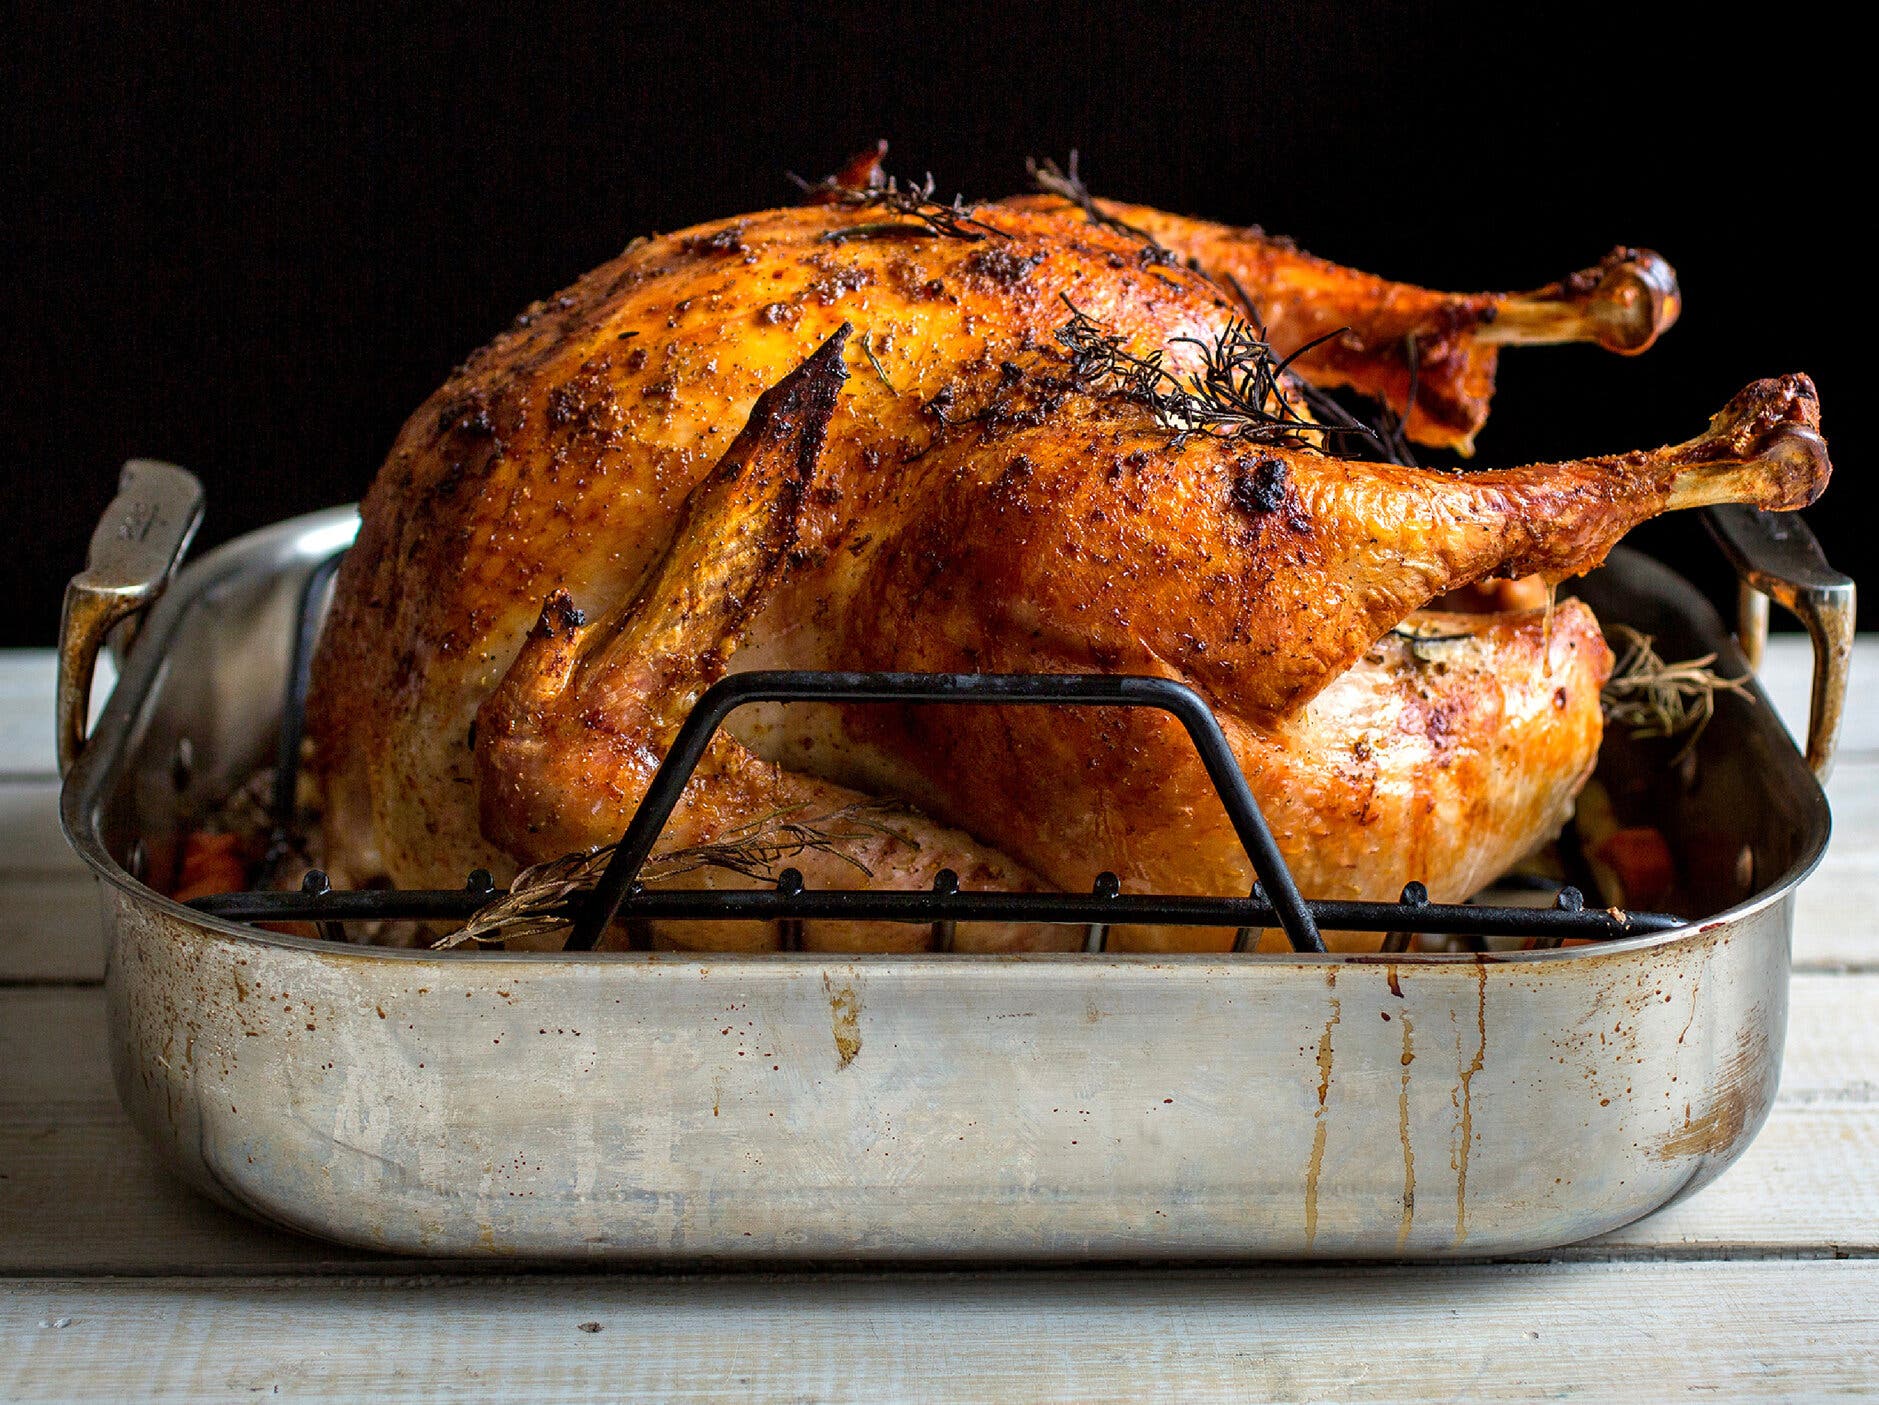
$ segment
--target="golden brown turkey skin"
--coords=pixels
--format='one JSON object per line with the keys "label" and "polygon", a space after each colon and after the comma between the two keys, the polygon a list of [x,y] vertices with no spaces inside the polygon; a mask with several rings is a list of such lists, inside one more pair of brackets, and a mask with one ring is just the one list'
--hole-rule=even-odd
{"label": "golden brown turkey skin", "polygon": [[891,511],[862,520],[841,547],[812,555],[780,585],[778,602],[757,628],[762,638],[823,637],[838,622],[831,655],[855,666],[1014,672],[1051,659],[1050,671],[1164,673],[1195,683],[1219,708],[1255,727],[1282,723],[1398,621],[1443,593],[1487,576],[1541,575],[1556,581],[1594,567],[1631,526],[1669,509],[1737,499],[1786,508],[1810,502],[1828,474],[1813,388],[1803,376],[1760,382],[1741,393],[1698,438],[1668,449],[1493,471],[1455,474],[1198,437],[1175,449],[1138,408],[1081,397],[1062,405],[1046,423],[957,433],[920,460]]}
{"label": "golden brown turkey skin", "polygon": [[[1291,719],[1269,732],[1227,717],[1227,736],[1302,891],[1323,898],[1392,899],[1409,880],[1426,881],[1436,901],[1458,901],[1478,890],[1558,830],[1596,759],[1602,727],[1598,695],[1613,661],[1590,612],[1578,601],[1564,601],[1548,624],[1545,611],[1497,615],[1418,614],[1410,621],[1418,640],[1389,633]],[[833,753],[851,781],[916,800],[934,816],[963,824],[1061,889],[1085,891],[1104,868],[1120,874],[1126,891],[1245,892],[1255,877],[1190,743],[1177,725],[1157,715],[1122,709],[1036,711],[870,707],[807,727],[775,717],[768,743],[787,765],[830,765]],[[1226,950],[1231,931],[1121,928],[1111,938],[1116,949]],[[1376,934],[1327,934],[1336,949],[1372,949]]]}
{"label": "golden brown turkey skin", "polygon": [[1234,315],[1224,296],[1197,273],[1140,263],[1138,241],[1036,212],[985,211],[1003,235],[978,239],[832,237],[883,221],[870,212],[785,208],[642,242],[527,314],[459,370],[405,426],[363,505],[361,536],[343,566],[316,667],[309,722],[328,784],[329,835],[338,872],[356,881],[383,871],[405,884],[457,883],[466,867],[507,863],[478,833],[469,732],[475,708],[497,683],[551,590],[566,589],[579,607],[596,612],[628,595],[668,544],[685,498],[740,430],[758,394],[790,372],[846,318],[894,381],[892,391],[874,374],[859,343],[847,351],[861,377],[837,407],[828,436],[820,511],[838,529],[892,496],[903,464],[944,428],[929,404],[972,402],[996,384],[1002,360],[1034,355],[1066,317],[1066,294],[1092,315],[1142,329],[1145,341],[1207,336]]}
{"label": "golden brown turkey skin", "polygon": [[[598,846],[619,837],[701,690],[723,672],[796,545],[805,492],[810,488],[842,379],[843,331],[791,376],[760,398],[743,433],[688,501],[673,544],[634,597],[591,623],[563,590],[552,595],[502,682],[478,711],[476,757],[482,830],[509,854],[534,862]],[[947,869],[966,890],[1033,890],[1041,885],[1019,863],[915,811],[862,806],[875,797],[766,761],[723,734],[712,741],[663,832],[666,850],[711,843],[767,817],[786,818],[841,837],[838,850],[805,849],[787,860],[812,887],[852,887],[864,880],[890,888],[927,888]],[[892,923],[810,923],[803,934],[811,949],[892,951],[924,948],[930,931]],[[767,947],[777,940],[772,924],[710,924],[698,929],[666,922],[653,934],[669,943],[728,949]],[[960,950],[1065,948],[1075,939],[1062,929],[1010,925],[969,929]],[[707,868],[686,877],[683,887],[751,887],[738,874]]]}
{"label": "golden brown turkey skin", "polygon": [[[1259,730],[1284,720],[1418,603],[1486,571],[1520,569],[1562,575],[1594,560],[1638,517],[1711,494],[1788,506],[1818,490],[1826,462],[1795,433],[1789,482],[1773,483],[1757,439],[1748,469],[1713,446],[1678,457],[1633,455],[1584,470],[1484,476],[1464,491],[1428,475],[1397,478],[1294,450],[1242,451],[1198,440],[1176,453],[1140,410],[1065,391],[1052,340],[1070,302],[1147,350],[1214,336],[1239,310],[1203,276],[1145,256],[1140,239],[1045,211],[988,208],[985,238],[856,237],[877,212],[774,210],[643,243],[532,312],[460,370],[406,426],[364,505],[361,538],[345,563],[316,668],[311,723],[328,801],[328,857],[342,882],[387,874],[403,886],[452,886],[478,864],[497,871],[616,835],[663,733],[650,720],[721,671],[735,643],[752,658],[854,665],[842,651],[871,634],[912,660],[936,637],[988,667],[1048,669],[1072,640],[1074,664],[1189,677],[1237,727]],[[660,681],[610,643],[645,624],[622,611],[654,582],[712,569],[711,544],[746,539],[721,529],[681,541],[680,525],[764,388],[781,382],[846,318],[857,325],[819,451],[791,490],[756,494],[721,520],[788,548],[751,587],[753,604]],[[702,820],[700,834],[799,783],[732,754],[724,775],[755,788]],[[476,735],[477,721],[554,591],[566,591],[496,708],[510,730]],[[1741,416],[1774,435],[1812,401],[1793,386],[1763,393]],[[1018,885],[1027,865],[989,845],[978,835],[935,838]],[[1256,504],[1265,461],[1285,467],[1286,491],[1257,524],[1234,496]],[[555,651],[565,647],[612,665],[554,687]],[[588,768],[568,769],[549,734],[599,737]],[[621,680],[638,666],[643,697],[617,712]]]}
{"label": "golden brown turkey skin", "polygon": [[[764,450],[797,387],[820,361],[838,376],[840,336],[762,402],[722,464],[694,494],[668,552],[638,594],[606,620],[561,629],[558,598],[478,717],[483,831],[517,856],[537,860],[610,840],[625,825],[692,697],[726,665],[993,672],[1121,672],[1179,677],[1209,696],[1307,892],[1375,898],[1418,876],[1439,896],[1464,896],[1553,831],[1597,754],[1600,688],[1612,662],[1588,611],[1570,602],[1555,616],[1415,616],[1418,639],[1376,638],[1423,601],[1490,571],[1566,573],[1596,561],[1634,520],[1676,502],[1734,493],[1787,504],[1814,491],[1825,463],[1802,380],[1753,386],[1698,439],[1670,451],[1463,476],[1197,439],[1174,450],[1137,406],[1073,395],[1041,422],[1025,414],[958,427],[904,470],[903,492],[828,544],[820,468],[787,437]],[[1184,734],[1170,719],[1125,710],[947,709],[772,707],[719,740],[692,784],[670,831],[679,844],[811,795],[826,808],[862,795],[894,795],[1058,886],[1083,887],[1106,866],[1133,888],[1215,893],[1248,887],[1252,874]],[[870,855],[877,882],[919,887],[972,851],[952,831]],[[1119,943],[1190,948],[1228,935],[1150,931],[1120,934]]]}

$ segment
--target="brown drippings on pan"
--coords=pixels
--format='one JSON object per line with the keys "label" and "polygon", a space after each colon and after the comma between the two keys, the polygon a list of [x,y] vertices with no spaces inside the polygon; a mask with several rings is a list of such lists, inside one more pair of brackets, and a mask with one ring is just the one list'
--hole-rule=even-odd
{"label": "brown drippings on pan", "polygon": [[1683,1123],[1649,1150],[1653,1158],[1665,1161],[1714,1154],[1728,1154],[1745,1129],[1755,1101],[1754,1093],[1766,1055],[1766,1037],[1759,1022],[1741,1034],[1737,1049],[1719,1070],[1715,1097],[1703,1111],[1693,1116],[1687,1105]]}
{"label": "brown drippings on pan", "polygon": [[[1415,1165],[1410,1133],[1409,1099],[1410,1067],[1414,1059],[1413,1025],[1405,1012],[1401,1017],[1402,1045],[1399,1097],[1399,1132],[1404,1160],[1404,1185],[1402,1197],[1402,1210],[1396,1246],[1400,1251],[1406,1244],[1412,1228],[1415,1197]],[[1400,997],[1400,989],[1395,987],[1395,971],[1391,971],[1393,993]]]}
{"label": "brown drippings on pan", "polygon": [[852,985],[845,984],[836,989],[825,974],[823,981],[825,989],[829,994],[834,1044],[838,1059],[838,1070],[847,1068],[859,1053],[861,1046],[858,1024],[860,1004],[857,992]]}
{"label": "brown drippings on pan", "polygon": [[[1341,1019],[1341,1002],[1333,995],[1330,999],[1331,1015],[1325,1026],[1318,1045],[1316,1060],[1320,1075],[1318,1090],[1318,1104],[1314,1112],[1315,1129],[1306,1182],[1305,1223],[1307,1247],[1315,1241],[1318,1213],[1318,1189],[1327,1140],[1326,1110],[1333,1065],[1333,1031]],[[1335,966],[1327,969],[1327,986],[1335,990],[1337,972]]]}
{"label": "brown drippings on pan", "polygon": [[1460,1140],[1455,1167],[1458,1174],[1455,1242],[1459,1244],[1466,1239],[1466,1191],[1469,1160],[1473,1138],[1471,1096],[1471,1078],[1483,1069],[1487,1039],[1485,1022],[1486,968],[1484,963],[1477,962],[1474,968],[1478,987],[1477,1010],[1478,1045],[1471,1063],[1460,1071]]}

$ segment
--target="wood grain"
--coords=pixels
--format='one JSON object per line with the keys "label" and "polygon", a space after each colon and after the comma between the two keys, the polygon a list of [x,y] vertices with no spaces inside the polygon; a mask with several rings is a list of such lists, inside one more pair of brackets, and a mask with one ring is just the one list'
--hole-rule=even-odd
{"label": "wood grain", "polygon": [[271,1398],[476,1399],[1106,1401],[1161,1399],[1529,1400],[1543,1394],[1631,1400],[1789,1398],[1870,1391],[1879,1359],[1869,1306],[1879,1288],[1879,1262],[1566,1264],[1180,1273],[1106,1272],[415,1282],[31,1282],[0,1285],[0,1394],[11,1400],[69,1399],[77,1380],[96,1396],[171,1401]]}

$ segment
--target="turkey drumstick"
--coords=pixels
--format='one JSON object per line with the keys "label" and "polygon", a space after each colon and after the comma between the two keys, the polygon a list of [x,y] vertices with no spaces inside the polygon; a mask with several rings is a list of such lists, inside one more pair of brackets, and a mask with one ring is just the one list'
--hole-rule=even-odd
{"label": "turkey drumstick", "polygon": [[[1012,667],[963,661],[1000,638],[1051,656],[1086,657],[1106,672],[1177,672],[1234,715],[1262,728],[1284,720],[1415,608],[1482,577],[1540,574],[1553,582],[1595,567],[1629,528],[1664,511],[1730,500],[1786,509],[1811,503],[1831,473],[1811,381],[1793,376],[1751,384],[1696,439],[1665,449],[1494,471],[1455,473],[1333,458],[1314,451],[1196,437],[1177,450],[1138,407],[1108,398],[1066,403],[1047,424],[958,438],[921,460],[919,481],[889,511],[854,526],[867,540],[859,550],[833,550],[816,570],[791,578],[767,632],[814,614],[847,623],[835,657],[869,656],[868,667]],[[959,658],[892,663],[874,656],[900,634],[953,641]]]}
{"label": "turkey drumstick", "polygon": [[[1645,351],[1679,316],[1682,301],[1675,273],[1665,259],[1648,249],[1617,248],[1598,264],[1531,292],[1463,294],[1438,292],[1387,280],[1307,254],[1289,240],[1269,236],[1257,228],[1238,228],[1114,201],[1091,201],[1096,213],[1135,229],[1243,296],[1275,351],[1287,356],[1327,337],[1293,363],[1297,372],[1318,385],[1351,387],[1404,415],[1406,434],[1416,442],[1472,453],[1473,438],[1486,419],[1500,345],[1588,342],[1628,356]],[[1077,207],[1055,196],[1033,196],[1009,202],[1083,219]]]}

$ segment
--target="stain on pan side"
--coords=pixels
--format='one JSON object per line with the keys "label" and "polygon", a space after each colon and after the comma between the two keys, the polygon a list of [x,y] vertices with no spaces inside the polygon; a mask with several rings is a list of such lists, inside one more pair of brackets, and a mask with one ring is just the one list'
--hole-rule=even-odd
{"label": "stain on pan side", "polygon": [[[1398,1251],[1405,1248],[1413,1226],[1416,1180],[1414,1155],[1411,1141],[1410,1102],[1409,1094],[1412,1064],[1415,1056],[1412,1022],[1405,1011],[1399,1015],[1402,1038],[1401,1066],[1399,1096],[1399,1132],[1404,1162],[1404,1183],[1402,1195],[1402,1210],[1397,1239]],[[1396,984],[1395,970],[1391,968],[1392,991],[1400,996],[1400,989]]]}
{"label": "stain on pan side", "polygon": [[1458,1246],[1467,1238],[1467,1209],[1466,1202],[1469,1161],[1474,1136],[1472,1110],[1472,1078],[1484,1068],[1487,1039],[1485,1015],[1487,980],[1486,963],[1477,962],[1474,967],[1477,984],[1477,1048],[1470,1063],[1459,1071],[1460,1137],[1455,1166],[1457,1173],[1457,1196],[1455,1242]]}
{"label": "stain on pan side", "polygon": [[1740,1031],[1736,1048],[1719,1068],[1711,1098],[1699,1113],[1686,1106],[1683,1122],[1648,1149],[1650,1155],[1659,1161],[1673,1161],[1689,1157],[1729,1156],[1762,1103],[1768,1051],[1765,1022],[1755,1017]]}
{"label": "stain on pan side", "polygon": [[[1319,1183],[1328,1136],[1326,1114],[1333,1067],[1333,1032],[1341,1018],[1341,1002],[1334,994],[1329,1001],[1331,1013],[1319,1040],[1316,1057],[1320,1078],[1317,1091],[1317,1105],[1314,1111],[1314,1135],[1307,1172],[1305,1194],[1305,1228],[1307,1249],[1314,1243],[1317,1230]],[[1326,988],[1335,991],[1338,968],[1333,965],[1326,970]]]}
{"label": "stain on pan side", "polygon": [[862,1043],[859,1030],[860,1001],[855,987],[849,982],[835,987],[826,973],[823,978],[823,985],[829,997],[833,1040],[838,1061],[837,1070],[846,1069],[854,1060],[860,1051]]}

